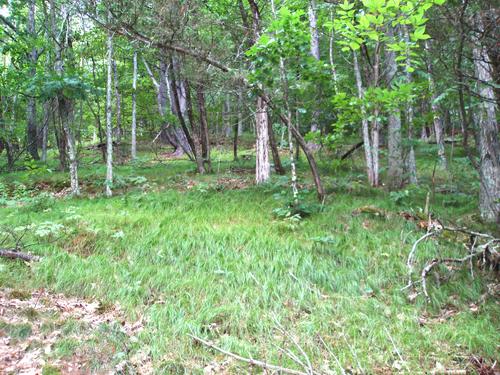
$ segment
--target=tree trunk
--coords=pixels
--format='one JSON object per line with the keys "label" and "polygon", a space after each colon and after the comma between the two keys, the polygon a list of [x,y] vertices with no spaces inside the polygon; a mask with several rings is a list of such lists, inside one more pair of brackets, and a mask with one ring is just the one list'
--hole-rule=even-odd
{"label": "tree trunk", "polygon": [[270,177],[270,171],[269,154],[268,150],[269,142],[268,124],[267,105],[260,95],[257,100],[256,123],[256,180],[257,184],[264,183],[268,181]]}
{"label": "tree trunk", "polygon": [[47,160],[48,134],[49,126],[52,110],[52,101],[53,100],[49,99],[45,101],[44,106],[44,117],[42,131],[42,151],[41,160],[44,162],[48,161]]}
{"label": "tree trunk", "polygon": [[[414,120],[413,101],[410,97],[406,105],[406,119],[408,135],[408,139],[409,145],[407,159],[407,164],[406,166],[409,177],[410,184],[418,185],[418,182],[416,164],[415,154],[413,142],[414,142]],[[406,43],[409,44],[410,40],[407,26],[403,24],[403,37]],[[412,84],[413,80],[411,72],[407,69],[406,74],[406,80],[408,84]],[[406,60],[407,68],[411,66],[411,58],[409,48],[406,52]]]}
{"label": "tree trunk", "polygon": [[[107,168],[106,170],[105,193],[107,197],[112,197],[113,172],[113,153],[112,120],[112,86],[113,64],[113,38],[112,33],[108,30],[107,45],[107,66],[106,106],[106,164]],[[107,15],[110,19],[110,14]]]}
{"label": "tree trunk", "polygon": [[[27,149],[29,153],[34,160],[39,160],[38,149],[38,135],[36,121],[36,102],[34,97],[30,95],[28,98],[27,107]],[[28,6],[28,21],[27,30],[30,37],[34,39],[36,38],[35,20],[35,10],[36,0],[30,0]],[[37,49],[33,48],[29,53],[28,57],[29,65],[30,65],[29,72],[31,78],[34,79],[36,75]]]}
{"label": "tree trunk", "polygon": [[[257,97],[256,114],[256,122],[255,126],[256,134],[256,181],[258,184],[263,183],[268,181],[270,177],[270,169],[268,148],[269,144],[268,121],[267,108],[269,103],[261,96]],[[249,4],[251,11],[253,23],[253,37],[252,44],[255,44],[259,38],[260,34],[260,13],[259,8],[255,0],[247,0]]]}
{"label": "tree trunk", "polygon": [[[311,54],[314,59],[318,61],[320,60],[319,35],[317,25],[316,4],[315,0],[309,0],[308,11],[309,26],[311,39]],[[319,130],[319,118],[320,112],[316,109],[312,111],[311,122],[311,126],[310,131],[315,132]],[[310,149],[314,150],[318,149],[318,144],[310,143]],[[319,99],[319,89],[316,93],[316,103]]]}
{"label": "tree trunk", "polygon": [[[500,224],[500,153],[499,130],[496,118],[495,95],[493,88],[494,81],[492,75],[493,70],[487,48],[478,37],[476,37],[473,49],[474,64],[478,81],[479,91],[482,101],[480,106],[479,125],[480,180],[480,212],[483,219],[490,222],[496,222]],[[481,17],[477,16],[476,24],[479,32],[483,32],[484,28]]]}
{"label": "tree trunk", "polygon": [[[282,87],[283,93],[283,98],[285,106],[286,112],[286,124],[288,132],[288,138],[289,154],[291,169],[291,185],[293,197],[293,201],[296,206],[299,202],[299,198],[298,194],[297,181],[296,165],[294,157],[294,148],[291,128],[292,128],[291,120],[292,116],[289,103],[289,88],[288,81],[286,73],[286,67],[284,58],[280,55],[280,64],[279,68],[280,74],[280,79]],[[273,17],[276,21],[276,12],[274,0],[271,0],[271,5],[272,9]]]}
{"label": "tree trunk", "polygon": [[71,130],[71,124],[73,121],[73,104],[71,100],[63,97],[59,99],[58,107],[61,119],[65,135],[66,135],[66,145],[68,150],[69,162],[70,176],[70,180],[72,195],[76,196],[80,195],[79,183],[78,176],[78,164],[77,151],[75,142],[74,137]]}
{"label": "tree trunk", "polygon": [[[97,113],[94,114],[97,128],[98,129],[99,143],[102,144],[104,143],[104,137],[101,120],[101,112],[100,99],[99,95],[95,95],[95,101],[97,109]],[[92,72],[94,85],[97,85],[96,66],[94,56],[91,56],[92,66]],[[106,151],[104,147],[101,147],[102,156],[104,163],[106,159]],[[89,103],[89,108],[91,108],[91,106]]]}
{"label": "tree trunk", "polygon": [[[61,130],[58,141],[60,163],[63,168],[66,164],[66,147],[68,151],[71,187],[72,195],[78,196],[80,193],[78,177],[78,165],[77,152],[71,127],[73,120],[73,104],[71,99],[64,96],[64,92],[60,92],[57,97],[55,103],[61,122]],[[55,9],[54,2],[51,0],[50,5],[51,31],[52,37],[56,45],[55,62],[55,70],[59,77],[62,77],[64,70],[62,53],[64,47],[68,48],[71,46],[65,46],[65,42],[62,37],[59,41],[56,36],[55,23]],[[70,19],[66,7],[62,5],[60,10],[66,28],[61,31],[60,35],[64,35],[63,30],[69,35]]]}
{"label": "tree trunk", "polygon": [[119,79],[117,65],[116,61],[113,57],[112,65],[114,80],[115,101],[116,123],[116,127],[114,130],[116,142],[119,143],[121,142],[122,131],[121,116],[121,96],[119,88]]}
{"label": "tree trunk", "polygon": [[243,134],[244,130],[244,124],[243,120],[244,110],[243,93],[241,89],[238,92],[238,135],[240,138]]}
{"label": "tree trunk", "polygon": [[206,173],[204,166],[204,162],[202,154],[201,137],[202,137],[200,129],[197,125],[194,116],[191,98],[190,88],[188,80],[186,80],[182,83],[184,83],[186,98],[186,105],[188,117],[190,123],[192,140],[193,144],[193,148],[192,148],[195,160],[197,165],[198,173],[202,174]]}
{"label": "tree trunk", "polygon": [[206,164],[206,168],[208,172],[212,172],[211,171],[210,144],[208,126],[207,116],[205,102],[205,98],[202,84],[199,84],[197,91],[197,99],[199,115],[200,119],[201,139],[202,152],[202,156]]}
{"label": "tree trunk", "polygon": [[132,90],[133,88],[132,97],[132,114],[131,137],[131,156],[132,160],[137,159],[137,138],[136,133],[137,129],[137,108],[136,110],[137,102],[137,69],[137,51],[134,51],[133,62],[133,85]]}
{"label": "tree trunk", "polygon": [[437,97],[435,84],[433,76],[432,77],[433,71],[432,58],[430,54],[430,46],[428,40],[425,43],[425,48],[428,53],[427,60],[427,66],[429,86],[429,90],[431,94],[431,109],[433,116],[434,134],[435,132],[436,142],[438,146],[438,154],[440,162],[442,167],[446,169],[447,165],[444,142],[444,135],[443,126],[441,118],[439,114],[439,108],[436,102]]}
{"label": "tree trunk", "polygon": [[274,165],[275,170],[277,174],[281,175],[285,175],[285,171],[282,165],[280,158],[279,152],[276,141],[274,133],[272,126],[272,122],[268,120],[268,129],[269,141],[273,159]]}
{"label": "tree trunk", "polygon": [[[370,135],[369,123],[367,117],[366,108],[362,103],[361,107],[362,129],[363,141],[367,171],[367,175],[369,183],[373,186],[374,184],[374,167],[372,155],[372,141]],[[353,60],[354,70],[359,99],[362,101],[364,100],[364,90],[357,56],[356,52],[353,52]]]}
{"label": "tree trunk", "polygon": [[223,109],[224,129],[224,133],[226,138],[230,138],[232,131],[232,127],[231,120],[232,122],[231,110],[230,97],[227,93],[223,104]]}
{"label": "tree trunk", "polygon": [[[403,158],[402,147],[401,124],[401,113],[399,108],[395,108],[390,111],[388,122],[388,186],[390,190],[396,190],[401,188],[403,184]],[[395,59],[396,57],[394,51],[387,49],[386,52],[386,62],[387,66],[386,81],[388,87],[392,88],[392,83],[397,74],[397,63]],[[391,42],[394,40],[393,30],[390,26],[387,33]]]}

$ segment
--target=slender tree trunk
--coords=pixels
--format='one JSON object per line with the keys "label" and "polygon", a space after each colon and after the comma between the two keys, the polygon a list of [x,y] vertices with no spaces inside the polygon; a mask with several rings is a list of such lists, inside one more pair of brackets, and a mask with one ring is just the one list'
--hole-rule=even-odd
{"label": "slender tree trunk", "polygon": [[[58,140],[61,166],[64,167],[66,164],[66,147],[68,151],[71,187],[72,195],[76,196],[80,195],[78,175],[78,156],[72,129],[73,117],[73,103],[71,99],[64,96],[64,93],[59,93],[55,102],[61,123],[62,128]],[[66,34],[66,41],[63,36],[59,41],[55,35],[55,9],[54,2],[51,0],[50,5],[51,31],[52,37],[56,45],[55,62],[55,70],[59,77],[62,77],[64,72],[62,52],[64,47],[71,48],[67,43],[67,36],[70,32],[70,16],[63,4],[60,10],[66,26],[61,31],[60,35]]]}
{"label": "slender tree trunk", "polygon": [[223,104],[223,110],[224,128],[225,138],[230,138],[232,130],[232,126],[231,122],[232,122],[231,110],[230,95],[228,94],[227,93]]}
{"label": "slender tree trunk", "polygon": [[[315,60],[320,61],[319,36],[317,25],[316,4],[315,0],[309,0],[308,9],[308,13],[309,25],[311,40],[311,55]],[[320,113],[317,108],[313,110],[311,118],[311,126],[310,131],[315,132],[319,130],[319,117]],[[309,147],[313,150],[317,150],[320,146],[311,142]],[[320,93],[317,89],[316,96],[316,101],[319,101]]]}
{"label": "slender tree trunk", "polygon": [[[418,183],[415,154],[413,142],[415,137],[414,132],[414,115],[413,106],[414,104],[413,99],[410,98],[406,105],[406,117],[408,136],[409,148],[408,146],[407,165],[407,171],[409,176],[409,180],[410,184],[418,185]],[[407,26],[403,24],[403,37],[407,44],[409,44],[410,40]],[[412,84],[413,80],[411,72],[407,68],[406,74],[406,80],[408,84]],[[408,68],[411,67],[411,58],[409,48],[406,52],[406,63]]]}
{"label": "slender tree trunk", "polygon": [[[291,185],[293,197],[294,204],[298,205],[299,200],[297,184],[297,180],[296,165],[294,157],[294,148],[292,134],[292,125],[291,120],[292,116],[289,103],[289,88],[288,81],[286,73],[286,67],[284,58],[280,56],[280,79],[282,87],[283,93],[283,99],[285,104],[286,114],[286,124],[288,132],[288,138],[289,154],[291,169]],[[271,0],[272,11],[274,19],[277,19],[274,0]]]}
{"label": "slender tree trunk", "polygon": [[210,144],[208,126],[207,116],[205,102],[205,98],[203,88],[204,87],[200,84],[197,89],[197,99],[199,115],[200,119],[201,139],[202,152],[202,156],[205,162],[207,171],[211,173],[212,167],[211,168],[210,148]]}
{"label": "slender tree trunk", "polygon": [[[113,150],[112,117],[112,92],[113,60],[113,36],[111,32],[108,32],[107,43],[107,70],[106,103],[106,161],[107,171],[106,169],[105,193],[107,197],[112,197],[113,172]],[[109,19],[110,15],[108,15]]]}
{"label": "slender tree trunk", "polygon": [[244,110],[243,93],[241,88],[238,92],[238,135],[240,138],[243,134],[244,130],[244,125],[243,118],[244,114]]}
{"label": "slender tree trunk", "polygon": [[191,98],[190,87],[188,80],[185,80],[184,83],[186,98],[186,105],[188,117],[191,129],[191,133],[193,145],[193,151],[195,160],[197,165],[198,173],[202,174],[206,173],[204,166],[204,162],[202,154],[201,137],[202,137],[200,128],[197,125],[195,120],[194,115]]}
{"label": "slender tree trunk", "polygon": [[[482,218],[487,221],[500,223],[500,152],[499,131],[496,114],[496,100],[493,88],[494,81],[492,74],[493,70],[490,57],[487,49],[480,37],[475,37],[473,52],[474,63],[478,82],[481,99],[479,118],[479,142],[480,164],[480,178],[481,182],[480,191],[480,210]],[[476,18],[476,27],[481,34],[484,30],[483,21],[479,14]]]}
{"label": "slender tree trunk", "polygon": [[47,160],[48,135],[49,126],[52,110],[52,100],[50,100],[50,99],[45,101],[44,106],[44,117],[42,131],[42,149],[41,160],[44,162],[48,161]]}
{"label": "slender tree trunk", "polygon": [[[256,111],[256,123],[255,127],[256,131],[256,183],[263,183],[268,181],[270,177],[270,169],[268,149],[269,145],[268,120],[267,112],[268,102],[260,95],[257,100]],[[259,8],[255,0],[247,0],[249,4],[251,11],[253,23],[253,37],[252,44],[255,44],[259,38],[260,34],[260,13]]]}
{"label": "slender tree trunk", "polygon": [[79,183],[78,176],[78,164],[77,151],[75,142],[74,137],[71,130],[71,124],[74,118],[73,111],[73,104],[71,100],[67,98],[60,98],[58,107],[65,135],[66,135],[66,143],[68,150],[71,188],[72,194],[76,196],[80,195]]}
{"label": "slender tree trunk", "polygon": [[[34,160],[39,160],[38,149],[38,136],[36,120],[36,101],[33,96],[29,96],[27,103],[27,149],[29,153]],[[27,27],[28,33],[32,38],[36,38],[35,19],[35,14],[36,0],[30,0],[28,4],[28,23]],[[36,75],[37,51],[35,47],[29,52],[28,59],[30,66],[29,70],[31,78],[34,79]]]}
{"label": "slender tree trunk", "polygon": [[[101,115],[100,96],[95,94],[95,101],[97,109],[97,113],[94,114],[97,128],[98,130],[99,144],[102,145],[104,144],[104,137],[101,120]],[[96,66],[94,56],[91,56],[92,68],[92,72],[94,85],[97,85]],[[103,161],[105,162],[106,158],[106,151],[104,147],[100,147],[102,154]],[[91,106],[89,103],[89,109]]]}
{"label": "slender tree trunk", "polygon": [[428,53],[427,60],[427,66],[429,86],[429,90],[431,94],[431,110],[433,114],[433,119],[434,131],[438,148],[438,154],[442,167],[446,169],[447,165],[444,142],[444,135],[443,126],[441,118],[439,114],[439,108],[436,102],[437,97],[435,84],[433,76],[433,71],[432,58],[430,54],[430,46],[428,40],[425,43],[425,48]]}
{"label": "slender tree trunk", "polygon": [[[364,146],[365,156],[367,171],[367,175],[369,183],[373,186],[374,184],[374,165],[372,155],[372,141],[370,135],[369,123],[367,117],[366,108],[362,103],[361,107],[362,127],[362,131]],[[356,52],[353,52],[353,58],[354,70],[359,99],[362,101],[364,100],[364,91],[359,64]]]}
{"label": "slender tree trunk", "polygon": [[133,85],[132,90],[133,88],[132,97],[132,114],[131,137],[131,157],[133,160],[137,159],[137,138],[136,134],[137,122],[137,108],[136,110],[137,102],[137,69],[137,51],[134,51],[133,62]]}
{"label": "slender tree trunk", "polygon": [[274,165],[275,170],[277,174],[282,175],[286,173],[282,165],[280,158],[279,152],[276,141],[274,133],[272,126],[272,122],[268,120],[267,122],[268,124],[269,142],[272,154]]}
{"label": "slender tree trunk", "polygon": [[[334,89],[334,90],[335,95],[338,91],[338,78],[337,73],[334,56],[334,50],[335,32],[333,26],[330,34],[329,43],[329,58],[332,74]],[[333,25],[334,20],[333,9],[330,13],[330,20]]]}
{"label": "slender tree trunk", "polygon": [[264,183],[268,181],[270,177],[270,168],[268,147],[269,143],[268,123],[267,106],[266,102],[260,96],[257,100],[256,123],[256,180],[257,184]]}
{"label": "slender tree trunk", "polygon": [[[238,143],[239,129],[241,120],[241,116],[242,114],[240,108],[238,108],[238,117],[237,121],[233,126],[233,159],[234,161],[238,160]],[[238,104],[239,102],[239,94],[238,96]]]}
{"label": "slender tree trunk", "polygon": [[118,145],[121,141],[122,132],[121,115],[121,94],[119,88],[119,79],[117,65],[116,61],[113,57],[112,65],[114,80],[115,102],[116,121],[115,138]]}

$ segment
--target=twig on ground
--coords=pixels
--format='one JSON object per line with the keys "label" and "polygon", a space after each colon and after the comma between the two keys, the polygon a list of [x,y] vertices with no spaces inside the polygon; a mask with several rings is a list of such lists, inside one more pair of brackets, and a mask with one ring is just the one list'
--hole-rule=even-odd
{"label": "twig on ground", "polygon": [[298,370],[291,369],[271,364],[264,361],[243,357],[237,354],[228,351],[216,346],[205,340],[193,335],[189,334],[190,337],[206,346],[218,351],[239,361],[255,366],[257,366],[263,369],[271,370],[276,371],[280,371],[284,373],[295,375],[309,375],[308,373]]}
{"label": "twig on ground", "polygon": [[394,340],[390,333],[386,327],[384,327],[384,329],[386,332],[401,362],[401,364],[403,364],[408,372],[410,373],[411,372],[403,358],[397,346],[396,345]]}
{"label": "twig on ground", "polygon": [[274,316],[274,320],[276,325],[281,332],[295,345],[304,358],[306,362],[307,366],[304,366],[304,370],[305,369],[307,374],[313,375],[315,373],[309,358],[307,354],[304,350],[299,344],[293,337],[290,333],[287,332],[279,322],[276,316]]}
{"label": "twig on ground", "polygon": [[340,362],[338,358],[333,352],[320,335],[318,335],[320,341],[325,348],[328,352],[334,359],[341,372],[342,375],[346,375],[346,373]]}

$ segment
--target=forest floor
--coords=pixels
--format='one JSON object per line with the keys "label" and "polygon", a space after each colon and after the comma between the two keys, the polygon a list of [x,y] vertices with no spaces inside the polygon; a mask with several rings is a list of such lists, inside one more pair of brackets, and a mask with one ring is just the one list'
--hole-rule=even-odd
{"label": "forest floor", "polygon": [[[416,289],[403,289],[408,281],[407,258],[414,242],[426,232],[408,216],[419,216],[428,202],[433,215],[444,223],[492,233],[496,228],[481,225],[477,213],[478,178],[457,148],[449,173],[434,165],[436,150],[431,144],[419,148],[420,185],[392,193],[367,187],[360,153],[343,164],[319,163],[329,196],[323,204],[317,204],[304,158],[299,166],[303,218],[296,217],[287,207],[290,197],[288,176],[274,176],[268,185],[254,186],[252,149],[245,149],[237,163],[222,148],[214,151],[213,174],[198,176],[191,162],[169,158],[167,154],[143,152],[139,161],[116,166],[115,195],[108,199],[102,196],[105,169],[98,156],[87,150],[80,169],[83,197],[68,198],[68,174],[56,171],[56,161],[48,167],[29,163],[27,170],[0,175],[0,248],[13,247],[17,241],[24,251],[41,256],[39,261],[29,263],[0,259],[0,373],[111,373],[226,374],[255,373],[260,371],[195,340],[194,335],[235,354],[306,372],[309,360],[317,373],[416,374],[456,370],[494,375],[493,365],[500,357],[500,312],[498,275],[478,267],[444,267],[437,268],[428,282],[430,301],[425,300],[416,275]],[[450,236],[423,241],[417,252],[417,270],[436,255],[456,257],[467,255],[466,238]]]}

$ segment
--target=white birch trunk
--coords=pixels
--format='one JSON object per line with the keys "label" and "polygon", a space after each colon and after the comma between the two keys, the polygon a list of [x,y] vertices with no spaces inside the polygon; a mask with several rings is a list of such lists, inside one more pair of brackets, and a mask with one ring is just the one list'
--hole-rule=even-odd
{"label": "white birch trunk", "polygon": [[261,97],[258,97],[256,111],[256,183],[258,184],[267,182],[270,177],[269,146],[268,124],[267,105]]}
{"label": "white birch trunk", "polygon": [[113,64],[113,37],[110,31],[108,32],[107,43],[108,54],[107,59],[107,70],[106,105],[106,164],[107,168],[106,171],[105,192],[106,196],[111,197],[112,195],[113,173],[113,154],[112,119],[112,86]]}

